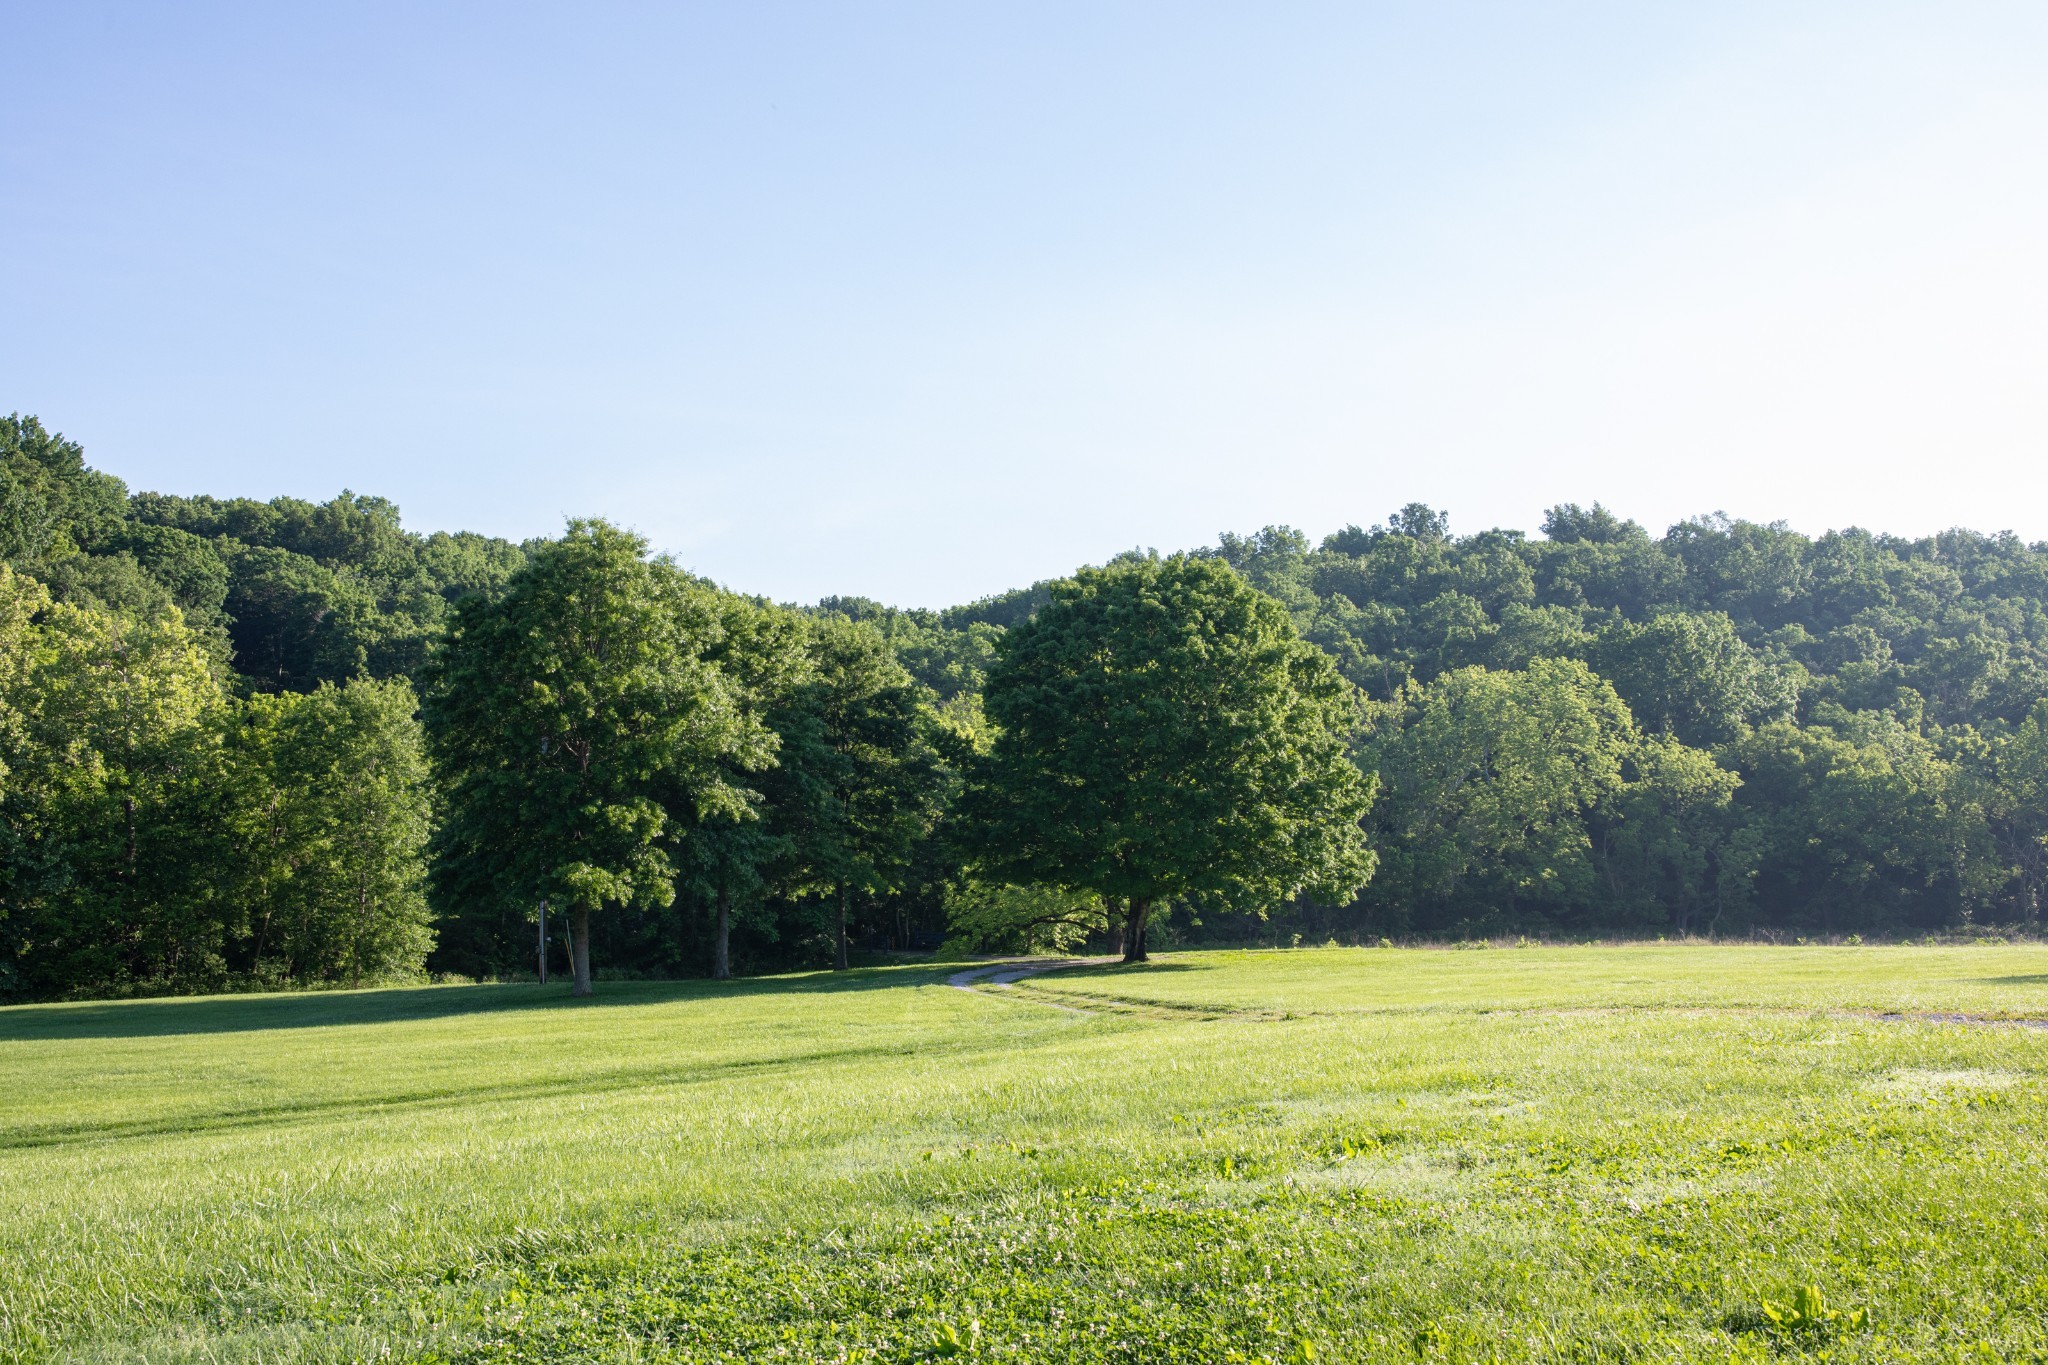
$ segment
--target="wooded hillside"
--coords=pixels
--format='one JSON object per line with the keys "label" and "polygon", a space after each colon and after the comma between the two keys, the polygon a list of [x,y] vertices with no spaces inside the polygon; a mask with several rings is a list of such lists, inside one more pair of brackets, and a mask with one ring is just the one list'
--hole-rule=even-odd
{"label": "wooded hillside", "polygon": [[[2038,926],[2048,855],[2048,546],[1961,530],[1915,540],[1850,529],[1819,536],[1712,515],[1652,533],[1601,508],[1554,507],[1537,538],[1499,529],[1454,535],[1446,514],[1417,505],[1314,542],[1287,527],[1229,536],[1172,561],[1133,551],[1112,563],[1145,599],[1144,564],[1216,562],[1284,609],[1265,627],[1313,644],[1335,665],[1350,755],[1374,789],[1363,827],[1376,869],[1355,898],[1300,884],[1276,899],[1193,892],[1149,909],[1151,941],[1499,934],[1932,934],[1988,925]],[[515,832],[477,833],[451,755],[486,752],[422,732],[417,686],[442,689],[426,717],[461,726],[455,641],[487,635],[492,613],[569,543],[407,532],[389,501],[346,493],[324,504],[133,493],[32,417],[0,420],[0,995],[36,996],[529,970],[549,876],[477,862]],[[606,552],[617,591],[659,602],[691,703],[737,727],[681,770],[637,760],[606,799],[638,840],[594,896],[589,945],[601,971],[677,975],[829,961],[861,946],[1056,947],[1117,936],[1131,907],[1086,885],[1015,884],[958,802],[1006,752],[982,702],[993,675],[1016,697],[1044,649],[1016,646],[1068,587],[1047,582],[944,611],[901,610],[855,597],[785,608],[717,589],[621,540]],[[1227,885],[1177,874],[1160,885]]]}

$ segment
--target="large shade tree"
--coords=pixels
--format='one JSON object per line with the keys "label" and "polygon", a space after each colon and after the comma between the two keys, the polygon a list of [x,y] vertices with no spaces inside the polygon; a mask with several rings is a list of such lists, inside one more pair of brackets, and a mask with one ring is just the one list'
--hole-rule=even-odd
{"label": "large shade tree", "polygon": [[986,709],[997,735],[963,799],[983,870],[1011,881],[1090,891],[1124,907],[1126,961],[1146,959],[1146,925],[1157,906],[1179,900],[1222,900],[1259,911],[1304,893],[1346,901],[1369,879],[1374,863],[1359,824],[1371,801],[1371,785],[1346,754],[1357,711],[1354,694],[1327,657],[1299,639],[1285,609],[1221,561],[1184,555],[1161,559],[1132,557],[1052,586],[1049,604],[1005,637],[987,683]]}
{"label": "large shade tree", "polygon": [[676,870],[665,848],[677,805],[695,818],[746,812],[746,795],[730,780],[733,766],[765,766],[773,760],[773,741],[711,657],[723,636],[719,612],[701,600],[711,589],[673,582],[647,559],[646,542],[603,521],[572,521],[563,537],[537,550],[497,599],[467,598],[424,680],[423,713],[446,795],[436,868],[444,896],[550,901],[569,909],[575,994],[590,994],[589,916],[605,904],[668,904],[674,899]]}

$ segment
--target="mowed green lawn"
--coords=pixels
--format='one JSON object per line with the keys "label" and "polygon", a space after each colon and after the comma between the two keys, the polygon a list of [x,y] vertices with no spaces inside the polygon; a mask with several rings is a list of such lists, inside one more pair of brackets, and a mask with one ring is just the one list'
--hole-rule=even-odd
{"label": "mowed green lawn", "polygon": [[2048,1342],[2048,1033],[2017,1021],[2048,1018],[2048,948],[1713,948],[1653,947],[1469,951],[1344,950],[1169,955],[1147,968],[1081,970],[978,993],[946,986],[947,968],[908,968],[713,984],[602,984],[596,1002],[571,1003],[562,988],[476,987],[0,1009],[0,1361],[1168,1360],[2045,1360]]}

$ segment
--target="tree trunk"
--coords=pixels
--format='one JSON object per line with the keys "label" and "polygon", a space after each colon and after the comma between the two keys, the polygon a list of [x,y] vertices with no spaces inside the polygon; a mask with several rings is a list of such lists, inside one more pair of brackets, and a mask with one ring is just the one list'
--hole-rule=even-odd
{"label": "tree trunk", "polygon": [[131,925],[140,923],[138,908],[140,904],[137,858],[136,804],[132,796],[124,796],[122,806],[126,830],[126,867],[123,892],[124,920]]}
{"label": "tree trunk", "polygon": [[592,996],[589,954],[589,908],[584,905],[576,905],[572,911],[571,926],[571,949],[573,976],[572,995],[578,997]]}
{"label": "tree trunk", "polygon": [[1108,945],[1108,952],[1112,955],[1121,955],[1124,949],[1125,929],[1122,906],[1116,898],[1105,898]]}
{"label": "tree trunk", "polygon": [[1146,942],[1146,933],[1151,901],[1133,897],[1129,903],[1123,961],[1127,964],[1147,961]]}
{"label": "tree trunk", "polygon": [[369,934],[369,899],[367,886],[359,876],[358,895],[359,908],[357,937],[352,950],[351,986],[358,988],[361,984],[363,960],[363,950]]}
{"label": "tree trunk", "polygon": [[729,890],[722,883],[717,890],[714,945],[713,978],[721,981],[730,979],[729,937],[731,920]]}
{"label": "tree trunk", "polygon": [[849,961],[847,935],[847,912],[848,890],[846,884],[840,883],[837,894],[836,947],[835,970],[844,971],[849,969]]}

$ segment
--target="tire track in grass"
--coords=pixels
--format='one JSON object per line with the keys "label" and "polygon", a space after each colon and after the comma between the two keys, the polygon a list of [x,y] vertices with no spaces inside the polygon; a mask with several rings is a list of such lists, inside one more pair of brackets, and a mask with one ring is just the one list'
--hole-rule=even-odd
{"label": "tire track in grass", "polygon": [[1684,1003],[1569,1007],[1549,1005],[1434,1005],[1328,1010],[1309,1008],[1278,1009],[1176,1001],[1119,995],[1093,990],[1060,991],[1058,1000],[1048,998],[1052,992],[1033,990],[1030,978],[1050,972],[1115,965],[1120,959],[1112,958],[1014,959],[963,969],[946,978],[948,987],[982,995],[1000,994],[1072,1013],[1165,1019],[1255,1019],[1272,1020],[1414,1013],[1565,1015],[1623,1013],[1763,1016],[1820,1014],[1828,1017],[1892,1023],[1946,1024],[1979,1028],[2015,1028],[2048,1032],[2048,1018],[1987,1016],[1949,1012],[1755,1005],[1720,1006]]}
{"label": "tire track in grass", "polygon": [[1882,1022],[1945,1023],[1976,1027],[2012,1027],[2036,1030],[2048,1030],[2048,1019],[2020,1017],[2002,1018],[1953,1013],[1910,1013],[1886,1012],[1882,1013],[1861,1013],[1859,1017],[1873,1018]]}
{"label": "tire track in grass", "polygon": [[1049,992],[1033,990],[1029,978],[1053,971],[1114,965],[1122,959],[1110,958],[1016,959],[964,969],[947,978],[947,986],[980,995],[1001,995],[1079,1015],[1159,1019],[1281,1019],[1304,1016],[1282,1011],[1123,997],[1097,992],[1064,992],[1055,1000]]}
{"label": "tire track in grass", "polygon": [[524,1081],[372,1096],[349,1096],[148,1120],[42,1124],[0,1131],[0,1152],[87,1143],[173,1137],[451,1107],[567,1096],[590,1096],[709,1084],[740,1077],[795,1071],[814,1065],[870,1059],[891,1059],[909,1055],[924,1057],[967,1057],[1015,1050],[1016,1040],[1004,1039],[969,1044],[907,1047],[899,1042],[816,1050],[685,1066],[662,1065],[624,1070],[600,1077],[576,1076],[538,1082]]}

